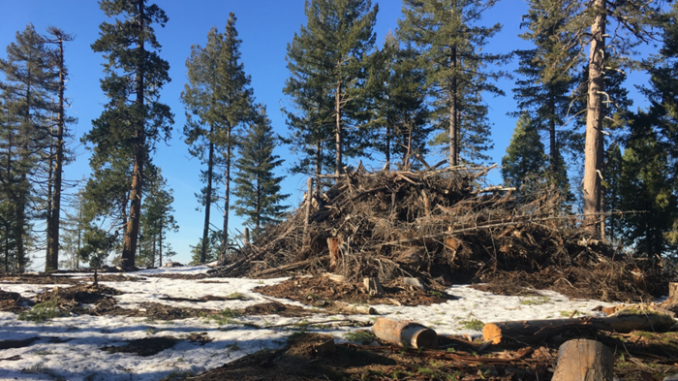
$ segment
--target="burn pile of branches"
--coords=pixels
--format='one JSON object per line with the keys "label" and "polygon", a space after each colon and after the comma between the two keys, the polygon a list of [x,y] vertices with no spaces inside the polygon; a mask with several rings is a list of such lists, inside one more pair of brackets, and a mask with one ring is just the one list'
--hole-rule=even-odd
{"label": "burn pile of branches", "polygon": [[342,175],[323,194],[308,197],[285,222],[266,231],[212,272],[213,276],[275,277],[294,273],[315,274],[329,272],[342,275],[346,281],[359,281],[366,277],[376,278],[385,283],[400,277],[412,277],[440,284],[475,282],[500,285],[510,278],[512,286],[553,289],[573,296],[599,297],[605,299],[638,299],[662,292],[666,279],[660,279],[658,266],[650,261],[638,261],[587,235],[578,216],[567,214],[557,190],[545,188],[530,196],[520,195],[513,189],[501,187],[482,187],[483,178],[491,168],[428,168],[422,171],[389,171],[369,172],[361,166]]}

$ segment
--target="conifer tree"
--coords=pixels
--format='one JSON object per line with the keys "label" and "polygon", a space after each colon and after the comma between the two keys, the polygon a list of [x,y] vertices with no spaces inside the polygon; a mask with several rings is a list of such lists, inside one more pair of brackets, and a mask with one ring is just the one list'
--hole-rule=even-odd
{"label": "conifer tree", "polygon": [[[597,237],[604,233],[598,215],[603,209],[603,194],[601,184],[601,174],[603,170],[604,156],[603,137],[604,105],[608,103],[604,77],[606,72],[634,65],[632,54],[635,46],[641,42],[648,42],[654,38],[656,33],[654,28],[662,21],[661,10],[663,1],[629,0],[595,0],[587,2],[581,2],[574,0],[562,0],[569,15],[568,20],[562,27],[572,38],[569,43],[578,46],[582,53],[568,60],[567,65],[573,66],[585,60],[588,61],[586,120],[585,156],[583,190],[584,211],[589,232]],[[583,51],[588,47],[589,51],[587,56]],[[619,68],[615,67],[614,62],[619,63]]]}
{"label": "conifer tree", "polygon": [[147,178],[148,187],[142,208],[141,228],[143,239],[139,239],[142,249],[139,256],[146,266],[155,267],[157,263],[162,264],[162,259],[163,237],[166,231],[177,231],[179,227],[173,215],[174,209],[171,204],[174,202],[173,189],[167,189],[167,184],[159,168],[154,168]]}
{"label": "conifer tree", "polygon": [[65,116],[65,85],[68,75],[64,57],[64,43],[71,41],[75,38],[57,27],[49,27],[48,32],[53,38],[49,42],[56,45],[52,55],[52,60],[58,75],[57,90],[56,88],[58,102],[56,106],[56,125],[54,129],[54,152],[53,156],[54,166],[50,165],[50,173],[54,173],[49,185],[53,188],[49,205],[47,228],[47,248],[45,270],[49,271],[58,269],[59,259],[59,241],[61,213],[62,177],[64,165],[66,161],[65,154],[65,145],[64,138],[68,135],[66,131],[66,124],[74,120]]}
{"label": "conifer tree", "polygon": [[42,173],[39,169],[45,149],[49,149],[49,118],[51,110],[49,97],[54,87],[54,72],[50,64],[49,56],[43,37],[39,35],[31,23],[23,32],[17,32],[16,41],[7,46],[7,59],[0,59],[0,71],[4,74],[6,82],[3,87],[3,101],[6,114],[3,137],[6,141],[5,162],[7,176],[5,182],[14,211],[12,212],[13,226],[11,236],[15,242],[16,254],[16,269],[21,272],[27,266],[29,259],[26,253],[29,242],[34,238],[31,233],[30,221],[40,213],[31,207],[38,198],[36,183],[38,177]]}
{"label": "conifer tree", "polygon": [[566,165],[564,159],[564,152],[568,148],[571,134],[563,129],[569,117],[570,104],[572,100],[572,92],[577,80],[573,68],[567,66],[568,58],[577,55],[576,46],[566,45],[571,38],[562,35],[563,24],[568,20],[567,3],[560,0],[530,0],[530,7],[520,27],[527,27],[528,31],[519,36],[523,39],[531,41],[535,44],[535,49],[515,51],[520,61],[516,72],[521,78],[516,81],[518,87],[513,89],[520,111],[512,114],[517,116],[524,111],[529,111],[532,121],[538,130],[547,132],[549,157],[548,174],[551,183],[557,186],[567,199],[571,200],[573,196],[570,191]]}
{"label": "conifer tree", "polygon": [[[450,165],[458,165],[462,152],[468,161],[487,158],[482,152],[491,146],[489,139],[489,124],[487,118],[487,107],[483,101],[483,96],[487,94],[503,95],[503,91],[496,87],[493,82],[505,74],[501,71],[487,70],[487,65],[500,64],[508,60],[509,55],[485,53],[481,50],[493,36],[501,30],[500,23],[489,27],[477,25],[483,11],[495,4],[497,0],[453,0],[449,1],[431,0],[404,0],[403,14],[404,18],[398,21],[400,29],[398,34],[401,41],[414,43],[418,47],[420,54],[420,64],[426,71],[426,76],[431,94],[436,100],[433,117],[441,128],[448,131],[447,137]],[[437,138],[436,143],[442,143],[442,138]]]}
{"label": "conifer tree", "polygon": [[274,170],[282,164],[283,160],[272,153],[277,144],[273,134],[273,130],[264,107],[260,105],[258,117],[243,139],[240,148],[240,157],[237,161],[236,166],[238,170],[235,181],[236,186],[234,194],[239,198],[235,204],[236,215],[245,217],[245,223],[251,227],[255,236],[261,232],[263,226],[271,224],[277,224],[281,222],[281,218],[287,206],[280,204],[290,195],[280,194],[281,188],[280,184],[284,177],[275,175]]}
{"label": "conifer tree", "polygon": [[[231,13],[223,34],[212,28],[208,34],[206,46],[194,45],[186,64],[188,69],[188,80],[181,98],[187,108],[187,123],[184,129],[187,144],[192,147],[188,151],[208,166],[201,176],[206,185],[199,196],[201,203],[206,208],[203,229],[203,243],[200,247],[204,251],[202,264],[207,258],[211,205],[217,199],[213,183],[220,180],[225,184],[225,206],[223,230],[223,242],[228,242],[228,211],[230,207],[230,174],[237,142],[237,128],[252,119],[253,97],[250,86],[251,78],[245,74],[244,66],[240,60],[240,43],[235,25],[236,17]],[[217,166],[224,166],[223,176],[214,170]]]}
{"label": "conifer tree", "polygon": [[541,140],[537,129],[531,120],[528,113],[523,113],[519,118],[509,145],[506,150],[506,154],[502,159],[502,167],[501,171],[504,181],[507,186],[515,187],[519,191],[523,193],[528,193],[533,190],[536,183],[541,180],[544,172],[544,163],[545,159],[544,146]]}
{"label": "conifer tree", "polygon": [[369,95],[365,88],[368,66],[367,55],[373,48],[376,36],[373,31],[379,6],[372,7],[371,0],[308,0],[304,3],[307,22],[294,37],[292,43],[288,45],[287,61],[291,76],[287,81],[284,91],[303,114],[299,117],[289,117],[294,138],[304,140],[294,142],[308,153],[315,152],[316,174],[321,165],[323,156],[321,152],[328,136],[330,117],[333,121],[334,147],[334,168],[337,175],[343,171],[344,156],[352,157],[362,153],[364,133],[360,128],[367,117],[364,100]]}
{"label": "conifer tree", "polygon": [[376,123],[379,128],[374,139],[374,145],[376,149],[384,154],[386,163],[391,163],[398,155],[403,165],[415,153],[424,155],[428,152],[427,141],[432,130],[429,120],[429,114],[426,102],[426,80],[424,71],[420,67],[416,59],[418,53],[411,47],[401,47],[399,41],[389,32],[386,37],[383,49],[374,54],[380,56],[375,68],[370,72],[378,86],[375,98]]}
{"label": "conifer tree", "polygon": [[129,193],[130,211],[126,222],[122,253],[122,267],[134,268],[141,212],[143,177],[144,169],[158,140],[169,140],[173,116],[168,106],[160,102],[159,97],[161,87],[170,80],[168,74],[169,64],[158,56],[160,45],[156,39],[153,24],[163,25],[169,20],[164,11],[155,4],[148,5],[146,0],[100,0],[100,7],[108,17],[116,18],[114,23],[103,22],[100,26],[100,37],[92,46],[93,51],[105,54],[104,72],[108,75],[100,83],[109,100],[99,118],[93,121],[93,128],[83,139],[94,146],[90,164],[94,170],[105,170],[106,165],[131,163],[131,181]]}

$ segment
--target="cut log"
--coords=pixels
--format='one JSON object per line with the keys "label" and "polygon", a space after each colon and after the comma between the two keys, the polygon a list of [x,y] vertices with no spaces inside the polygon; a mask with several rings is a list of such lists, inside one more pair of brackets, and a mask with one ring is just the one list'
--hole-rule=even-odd
{"label": "cut log", "polygon": [[327,278],[337,283],[344,283],[345,281],[344,277],[341,275],[334,274],[330,273],[323,273],[322,275]]}
{"label": "cut log", "polygon": [[428,288],[419,278],[407,277],[403,277],[402,279],[404,284],[409,285],[413,287],[427,292]]}
{"label": "cut log", "polygon": [[614,356],[611,350],[598,341],[583,339],[568,340],[560,346],[556,369],[552,381],[613,381]]}
{"label": "cut log", "polygon": [[384,341],[406,347],[436,349],[438,345],[438,341],[436,332],[417,323],[406,321],[396,321],[385,318],[378,318],[374,323],[372,329],[376,337]]}
{"label": "cut log", "polygon": [[530,343],[538,342],[567,330],[574,329],[591,329],[627,333],[635,330],[646,331],[665,332],[675,325],[674,320],[668,315],[635,315],[615,317],[599,318],[584,317],[576,319],[563,319],[499,322],[486,324],[483,329],[483,337],[485,341],[491,341],[496,345],[510,339]]}
{"label": "cut log", "polygon": [[371,277],[369,278],[364,278],[363,280],[363,284],[367,292],[370,296],[383,295],[384,293],[382,286],[379,281],[378,278]]}
{"label": "cut log", "polygon": [[374,315],[378,314],[374,307],[369,306],[365,306],[357,305],[337,301],[333,304],[338,310],[344,313],[353,314]]}
{"label": "cut log", "polygon": [[338,237],[333,237],[327,238],[327,244],[329,249],[330,257],[330,264],[329,268],[331,272],[335,272],[340,264],[341,262],[341,255],[340,246],[343,242],[343,240],[340,236]]}

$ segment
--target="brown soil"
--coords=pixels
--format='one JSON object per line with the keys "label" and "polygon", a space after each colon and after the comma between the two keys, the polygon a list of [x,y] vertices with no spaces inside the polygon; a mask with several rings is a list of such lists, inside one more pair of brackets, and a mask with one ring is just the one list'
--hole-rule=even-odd
{"label": "brown soil", "polygon": [[156,338],[147,338],[134,340],[127,343],[127,345],[119,346],[105,346],[100,348],[100,350],[106,351],[112,354],[115,353],[131,353],[142,357],[152,356],[166,349],[173,347],[179,340],[171,337],[158,337]]}
{"label": "brown soil", "polygon": [[101,315],[126,316],[133,317],[144,317],[149,319],[166,321],[203,317],[207,315],[218,313],[217,310],[175,307],[167,305],[155,303],[141,304],[143,310],[137,309],[128,309],[116,307],[100,311],[98,305],[96,311],[89,312],[91,313],[95,312]]}
{"label": "brown soil", "polygon": [[438,303],[442,303],[455,298],[441,291],[426,292],[406,286],[395,286],[383,285],[384,293],[383,297],[371,296],[366,293],[363,285],[350,283],[337,283],[323,277],[295,277],[276,285],[256,287],[254,291],[270,296],[289,299],[320,307],[329,307],[335,301],[342,301],[350,303],[389,304],[399,304],[408,306],[427,305]]}
{"label": "brown soil", "polygon": [[18,293],[12,292],[7,292],[0,290],[0,311],[18,313],[23,312],[28,309],[24,305],[25,303],[29,303],[31,302],[24,298]]}
{"label": "brown soil", "polygon": [[572,267],[560,270],[550,267],[537,272],[514,271],[500,271],[480,277],[479,280],[488,283],[472,286],[477,289],[501,295],[522,295],[526,292],[526,288],[555,291],[574,299],[582,298],[587,299],[594,299],[611,302],[624,302],[631,303],[640,300],[649,300],[668,293],[668,284],[664,283],[662,287],[652,285],[661,283],[654,279],[648,279],[647,276],[629,279],[621,273],[629,273],[633,270],[622,263],[603,263],[591,269]]}
{"label": "brown soil", "polygon": [[230,282],[226,281],[222,281],[206,280],[200,280],[196,282],[198,283],[215,284],[227,284]]}
{"label": "brown soil", "polygon": [[[441,337],[441,343],[449,349],[433,350],[418,350],[389,346],[364,346],[349,344],[335,344],[335,352],[320,356],[315,348],[323,335],[308,334],[292,337],[285,348],[274,351],[259,352],[190,379],[203,381],[222,380],[279,380],[283,381],[300,380],[457,380],[473,381],[486,380],[551,380],[559,347],[563,342],[576,337],[581,337],[581,333],[576,335],[553,337],[542,346],[532,347],[516,345],[482,347],[480,343],[466,342],[462,339]],[[614,377],[627,380],[661,381],[667,375],[676,373],[678,369],[678,331],[661,334],[640,332],[623,335],[611,335],[599,334],[588,337],[601,341],[616,354]]]}
{"label": "brown soil", "polygon": [[242,300],[243,296],[238,295],[233,297],[228,296],[224,297],[210,295],[206,295],[199,298],[194,298],[172,297],[167,296],[165,297],[161,297],[158,299],[170,301],[185,302],[201,303],[211,301],[227,301],[239,299]]}
{"label": "brown soil", "polygon": [[[136,281],[145,282],[144,278],[140,277],[130,276],[117,274],[115,275],[98,275],[98,281],[103,282],[119,282],[132,281]],[[93,277],[91,277],[87,280],[92,281],[93,281]]]}
{"label": "brown soil", "polygon": [[36,302],[45,302],[50,301],[56,298],[61,306],[71,308],[77,313],[81,313],[81,311],[75,311],[82,304],[93,304],[105,306],[113,306],[115,302],[112,296],[122,294],[122,292],[106,286],[101,285],[97,286],[81,284],[76,286],[63,288],[57,286],[52,290],[36,295]]}
{"label": "brown soil", "polygon": [[22,275],[12,276],[10,275],[0,276],[0,288],[3,283],[8,284],[78,284],[87,280],[83,278],[73,278],[69,276],[61,276],[39,275],[24,274]]}
{"label": "brown soil", "polygon": [[272,302],[268,303],[263,303],[250,306],[241,311],[243,315],[270,315],[274,314],[283,317],[300,317],[313,315],[313,313],[301,307],[288,305],[276,302]]}

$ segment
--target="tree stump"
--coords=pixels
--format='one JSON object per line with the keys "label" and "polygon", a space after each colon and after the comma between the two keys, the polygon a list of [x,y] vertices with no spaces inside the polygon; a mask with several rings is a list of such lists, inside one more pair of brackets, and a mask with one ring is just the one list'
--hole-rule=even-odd
{"label": "tree stump", "polygon": [[678,305],[678,282],[673,282],[669,283],[669,296],[667,300],[662,303],[662,305],[669,306],[674,306]]}
{"label": "tree stump", "polygon": [[340,246],[343,242],[343,239],[340,237],[331,237],[327,238],[327,242],[329,250],[330,258],[330,267],[329,265],[330,272],[335,272],[342,261],[341,260],[341,255]]}
{"label": "tree stump", "polygon": [[384,293],[382,286],[379,281],[378,278],[370,277],[368,278],[364,278],[363,280],[363,284],[367,292],[370,296],[383,295]]}
{"label": "tree stump", "polygon": [[614,357],[612,351],[597,341],[585,339],[574,339],[566,342],[560,346],[556,370],[552,379],[554,381],[613,381],[613,375]]}

